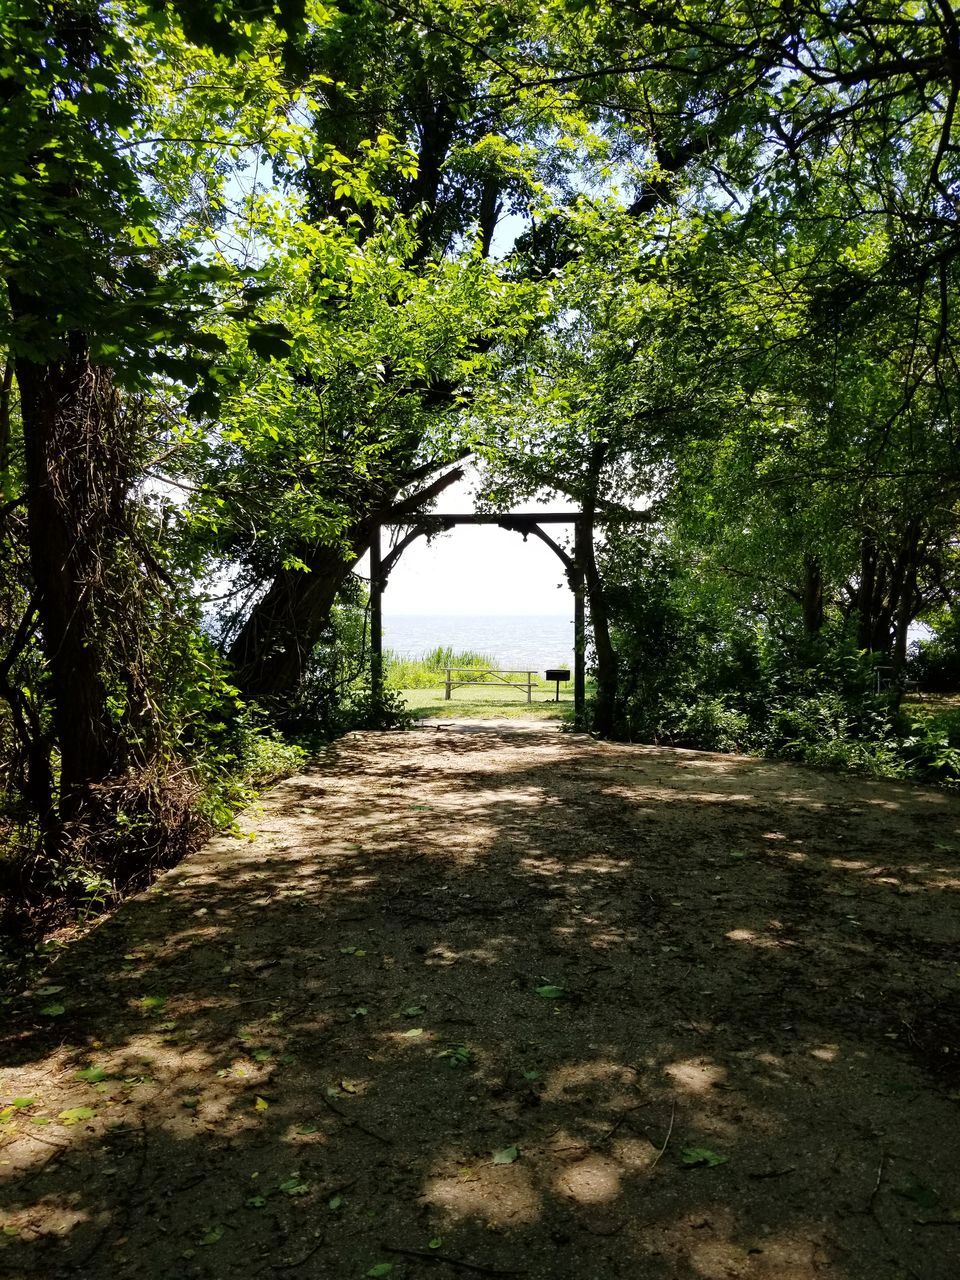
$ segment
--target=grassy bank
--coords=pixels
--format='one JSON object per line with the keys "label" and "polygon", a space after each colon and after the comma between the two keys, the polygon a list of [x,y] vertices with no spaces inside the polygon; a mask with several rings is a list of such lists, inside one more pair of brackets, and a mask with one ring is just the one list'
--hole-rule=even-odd
{"label": "grassy bank", "polygon": [[445,700],[443,685],[431,688],[412,688],[400,690],[407,708],[415,718],[471,718],[475,719],[532,718],[547,721],[572,721],[574,708],[572,687],[565,694],[561,686],[561,702],[555,702],[545,689],[534,690],[532,703],[526,703],[525,692],[479,685],[454,690],[451,700]]}

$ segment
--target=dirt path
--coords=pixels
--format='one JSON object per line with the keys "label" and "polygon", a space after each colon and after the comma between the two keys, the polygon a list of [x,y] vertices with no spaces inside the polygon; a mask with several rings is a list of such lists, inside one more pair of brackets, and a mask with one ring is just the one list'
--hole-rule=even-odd
{"label": "dirt path", "polygon": [[742,757],[599,744],[554,730],[513,727],[352,736],[337,743],[322,768],[277,787],[246,820],[249,839],[219,838],[61,955],[46,983],[12,1013],[0,1062],[0,1274],[19,1277],[324,1277],[628,1277],[632,1280],[955,1280],[960,1271],[960,948],[960,800],[931,790],[831,777]]}

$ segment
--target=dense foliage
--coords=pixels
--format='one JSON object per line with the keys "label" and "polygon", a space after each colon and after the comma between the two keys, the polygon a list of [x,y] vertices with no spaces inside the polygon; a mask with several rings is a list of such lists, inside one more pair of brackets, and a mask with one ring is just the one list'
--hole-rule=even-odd
{"label": "dense foliage", "polygon": [[[10,0],[0,16],[0,548],[0,890],[11,910],[93,896],[99,903],[171,860],[242,802],[250,787],[295,766],[307,745],[357,724],[396,720],[395,698],[368,684],[369,622],[354,571],[381,519],[416,524],[471,458],[481,465],[487,506],[561,489],[599,530],[574,567],[588,594],[596,677],[595,732],[720,749],[751,749],[938,780],[960,775],[957,716],[907,716],[901,694],[916,677],[945,694],[959,688],[955,295],[960,251],[957,25],[949,6],[694,3],[675,10],[579,0],[217,5],[181,0]],[[934,638],[910,648],[919,621]]]}

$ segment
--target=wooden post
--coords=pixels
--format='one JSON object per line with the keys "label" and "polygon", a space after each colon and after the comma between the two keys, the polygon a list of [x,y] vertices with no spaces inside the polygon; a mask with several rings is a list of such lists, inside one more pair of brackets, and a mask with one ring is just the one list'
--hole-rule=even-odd
{"label": "wooden post", "polygon": [[573,584],[575,598],[574,629],[574,688],[575,724],[578,729],[585,729],[585,657],[586,649],[584,569],[583,560],[583,539],[586,532],[581,519],[575,523]]}
{"label": "wooden post", "polygon": [[532,681],[533,671],[527,671],[527,703],[532,704]]}
{"label": "wooden post", "polygon": [[381,555],[381,526],[375,524],[370,547],[370,603],[371,625],[371,657],[370,662],[372,699],[375,707],[379,707],[383,699],[382,605],[382,595],[383,585]]}
{"label": "wooden post", "polygon": [[450,700],[452,691],[451,674],[451,670],[449,667],[445,669],[446,674],[445,687],[445,700]]}

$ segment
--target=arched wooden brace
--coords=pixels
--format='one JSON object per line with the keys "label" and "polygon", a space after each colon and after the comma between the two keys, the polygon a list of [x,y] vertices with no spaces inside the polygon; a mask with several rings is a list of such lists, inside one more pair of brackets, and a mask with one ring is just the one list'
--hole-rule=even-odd
{"label": "arched wooden brace", "polygon": [[[550,547],[562,562],[567,580],[574,595],[574,706],[576,727],[583,728],[585,721],[585,658],[586,646],[584,573],[582,568],[583,522],[579,512],[566,513],[521,513],[503,516],[474,514],[429,516],[418,521],[384,557],[382,553],[380,523],[376,524],[371,541],[370,559],[371,637],[371,685],[375,702],[382,700],[383,684],[382,622],[382,595],[389,576],[405,549],[418,538],[449,530],[460,524],[491,524],[520,533],[525,538],[532,533]],[[574,556],[569,554],[539,526],[543,523],[574,524]]]}

